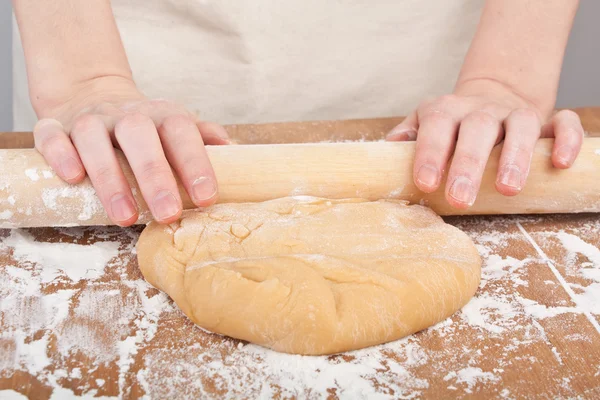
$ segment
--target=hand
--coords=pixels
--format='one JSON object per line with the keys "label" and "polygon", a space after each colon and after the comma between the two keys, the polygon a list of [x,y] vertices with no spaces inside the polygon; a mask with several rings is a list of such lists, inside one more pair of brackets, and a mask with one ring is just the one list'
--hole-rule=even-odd
{"label": "hand", "polygon": [[141,192],[155,219],[163,223],[170,223],[178,219],[182,211],[182,202],[171,166],[179,177],[187,192],[196,206],[208,206],[217,200],[217,183],[203,144],[229,144],[229,139],[225,129],[219,125],[200,121],[182,106],[165,100],[149,100],[140,93],[131,80],[117,77],[103,77],[83,84],[60,101],[38,113],[41,118],[34,128],[35,146],[58,175],[68,183],[77,183],[83,180],[87,173],[110,219],[118,225],[129,226],[138,219],[137,208],[128,183],[117,161],[114,147],[120,148],[124,153],[139,184]]}
{"label": "hand", "polygon": [[[579,117],[572,111],[559,111],[549,119],[550,110],[541,110],[517,94],[499,84],[491,83],[483,91],[480,84],[477,90],[466,85],[457,89],[454,94],[437,98],[423,103],[399,125],[388,134],[387,141],[417,140],[413,175],[416,186],[424,192],[431,193],[438,189],[450,158],[454,154],[449,170],[445,190],[446,200],[455,208],[466,209],[474,203],[479,190],[485,165],[494,146],[504,140],[495,186],[499,193],[511,197],[521,192],[526,182],[535,144],[539,137],[556,137],[551,157],[554,168],[570,168],[580,151],[584,132]],[[542,128],[542,120],[549,122]]]}

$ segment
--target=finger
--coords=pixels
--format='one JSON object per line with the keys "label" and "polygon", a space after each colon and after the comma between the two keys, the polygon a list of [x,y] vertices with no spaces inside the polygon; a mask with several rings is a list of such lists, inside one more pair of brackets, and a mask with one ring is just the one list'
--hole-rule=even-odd
{"label": "finger", "polygon": [[555,114],[551,121],[555,138],[552,154],[552,163],[556,168],[565,169],[571,167],[580,152],[583,140],[584,132],[579,116],[575,112],[568,110],[563,110]]}
{"label": "finger", "polygon": [[137,220],[138,215],[135,201],[132,195],[130,187],[121,169],[115,154],[109,134],[101,119],[92,115],[86,115],[77,119],[73,125],[70,135],[74,145],[78,151],[82,161],[99,198],[112,221],[121,226],[129,226]]}
{"label": "finger", "polygon": [[386,141],[411,141],[417,139],[418,123],[417,112],[415,111],[408,116],[398,125],[391,130],[386,137]]}
{"label": "finger", "polygon": [[167,158],[176,171],[190,197],[196,206],[203,207],[213,204],[217,198],[217,181],[206,151],[201,135],[193,121],[185,116],[172,116],[166,118],[159,129],[160,138]]}
{"label": "finger", "polygon": [[548,121],[542,126],[541,131],[540,138],[554,138],[554,131],[553,120],[556,113],[555,113],[549,121]]}
{"label": "finger", "polygon": [[419,121],[419,129],[416,144],[413,178],[417,187],[424,192],[429,193],[433,192],[439,188],[443,173],[454,148],[458,127],[458,119],[446,112],[434,111],[424,115]]}
{"label": "finger", "polygon": [[453,160],[448,175],[446,187],[446,198],[450,205],[457,208],[463,209],[473,205],[480,187],[484,169],[492,149],[502,133],[502,128],[500,120],[489,112],[481,110],[471,113],[462,120]]}
{"label": "finger", "polygon": [[230,138],[228,133],[224,127],[218,124],[210,122],[197,122],[197,129],[200,133],[204,143],[208,145],[225,145],[234,143]]}
{"label": "finger", "polygon": [[177,184],[163,150],[154,122],[147,116],[133,112],[124,116],[115,126],[115,137],[128,160],[144,198],[156,220],[161,223],[172,223],[180,217],[182,210],[182,203]]}
{"label": "finger", "polygon": [[522,109],[511,112],[504,122],[505,138],[499,163],[495,186],[499,193],[508,196],[513,196],[519,193],[524,186],[528,176],[533,152],[541,131],[541,125],[538,116],[534,111],[526,109]]}
{"label": "finger", "polygon": [[33,131],[34,137],[35,147],[43,156],[48,163],[61,179],[72,184],[80,182],[85,178],[85,170],[78,154],[60,122],[53,119],[41,119],[35,126]]}

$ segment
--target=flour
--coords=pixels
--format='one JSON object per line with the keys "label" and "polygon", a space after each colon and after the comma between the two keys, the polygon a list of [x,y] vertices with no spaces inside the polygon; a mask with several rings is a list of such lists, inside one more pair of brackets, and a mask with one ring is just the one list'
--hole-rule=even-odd
{"label": "flour", "polygon": [[[60,356],[67,357],[75,353],[86,354],[101,363],[118,359],[127,360],[129,354],[135,354],[135,342],[146,340],[156,332],[155,325],[160,313],[171,306],[164,295],[160,294],[149,297],[146,293],[148,285],[141,281],[125,281],[131,288],[130,295],[122,297],[121,290],[106,288],[106,284],[100,283],[108,268],[118,271],[130,252],[132,243],[124,248],[120,242],[108,241],[99,241],[92,245],[60,242],[56,243],[39,242],[27,231],[13,230],[9,236],[0,241],[0,251],[6,254],[10,251],[14,259],[19,261],[20,266],[4,265],[0,270],[0,318],[3,322],[0,341],[8,340],[15,345],[7,354],[0,354],[0,379],[3,371],[17,367],[37,377],[55,389],[51,398],[75,398],[72,391],[62,388],[57,380],[65,378],[78,380],[86,378],[78,367],[68,371],[64,369],[49,369],[53,364],[47,353],[51,340],[55,345]],[[84,281],[84,290],[65,289],[43,294],[47,287],[59,284],[70,285]],[[139,326],[131,344],[128,326],[133,321]],[[93,398],[97,389],[89,389],[83,398]],[[95,321],[101,325],[97,330],[91,329],[88,321]],[[97,240],[106,235],[99,228],[96,234]],[[42,336],[32,339],[34,332],[45,332]],[[104,386],[104,379],[97,379],[96,386]]]}
{"label": "flour", "polygon": [[[279,353],[253,345],[247,345],[225,357],[209,357],[218,359],[205,365],[198,365],[184,353],[174,358],[161,351],[149,353],[146,363],[155,365],[170,364],[169,379],[179,380],[187,376],[193,377],[203,373],[218,389],[228,389],[228,394],[222,398],[235,398],[245,393],[255,392],[259,398],[289,397],[307,397],[306,387],[313,398],[328,393],[328,389],[336,387],[336,394],[343,398],[390,398],[382,393],[378,393],[372,381],[367,377],[377,375],[383,385],[398,398],[417,398],[422,390],[429,387],[427,380],[415,376],[406,368],[424,365],[428,360],[416,342],[410,338],[406,338],[399,341],[363,350],[347,353],[344,360],[337,357],[309,357]],[[146,383],[157,379],[155,375],[144,373],[142,381],[146,382],[144,389],[154,397],[163,398],[171,394],[166,387]],[[210,396],[200,382],[193,379],[185,382],[198,390],[198,397]],[[259,371],[275,380],[267,381],[252,379]],[[385,355],[391,353],[398,354],[398,360],[391,360]],[[205,355],[213,354],[213,350],[208,348]],[[276,383],[277,389],[271,384]]]}
{"label": "flour", "polygon": [[401,196],[405,188],[405,185],[403,185],[391,191],[390,192],[387,197],[392,199],[397,198]]}
{"label": "flour", "polygon": [[[45,188],[42,192],[42,199],[46,208],[59,212],[65,209],[79,211],[77,218],[81,221],[90,220],[94,215],[102,209],[102,205],[93,187],[89,186],[70,186],[61,188]],[[64,199],[75,199],[75,201],[64,201]]]}
{"label": "flour", "polygon": [[5,210],[1,212],[0,213],[0,219],[3,220],[7,220],[13,217],[13,212],[9,210]]}
{"label": "flour", "polygon": [[39,180],[40,178],[40,176],[39,176],[36,168],[25,169],[25,175],[31,180],[35,182]]}
{"label": "flour", "polygon": [[[564,247],[568,250],[570,254],[581,254],[588,258],[592,264],[593,270],[600,271],[600,249],[591,244],[586,242],[578,236],[560,230],[556,235]],[[584,275],[588,272],[585,268],[582,271]]]}
{"label": "flour", "polygon": [[105,265],[118,254],[119,242],[100,242],[92,246],[87,246],[68,243],[48,243],[38,242],[25,232],[13,229],[10,236],[3,241],[2,245],[14,248],[13,256],[21,262],[37,264],[42,267],[40,275],[42,283],[47,283],[59,277],[64,276],[75,282],[84,279],[96,279],[102,275]]}
{"label": "flour", "polygon": [[0,390],[0,399],[5,400],[26,400],[29,399],[25,396],[13,390]]}
{"label": "flour", "polygon": [[[480,327],[491,333],[499,334],[502,333],[507,329],[514,328],[516,324],[514,317],[517,313],[512,302],[493,295],[483,294],[472,299],[462,310],[461,315],[469,325]],[[500,314],[501,318],[496,317]]]}
{"label": "flour", "polygon": [[482,382],[491,381],[495,382],[499,381],[498,376],[491,372],[485,372],[480,368],[472,367],[468,367],[455,372],[451,372],[443,378],[446,381],[454,381],[457,385],[463,384],[467,384],[466,393],[472,393],[472,389],[478,382]]}
{"label": "flour", "polygon": [[[519,387],[506,388],[505,374],[517,368],[526,370],[539,364],[536,353],[528,354],[529,348],[548,349],[550,356],[544,363],[566,363],[571,354],[555,347],[548,332],[555,318],[580,314],[583,309],[598,316],[598,270],[600,252],[581,230],[532,234],[541,243],[553,243],[564,249],[561,261],[569,277],[578,277],[569,283],[577,295],[578,308],[569,303],[542,304],[527,291],[535,288],[530,279],[533,268],[544,268],[546,260],[536,254],[510,219],[495,218],[478,222],[474,231],[467,219],[453,222],[470,234],[484,260],[480,289],[471,302],[460,312],[423,332],[392,343],[332,357],[307,357],[277,353],[254,345],[205,333],[187,321],[166,295],[159,293],[142,280],[135,262],[134,246],[138,236],[137,232],[115,228],[89,228],[55,229],[56,243],[38,242],[36,230],[13,230],[0,239],[0,257],[7,261],[0,265],[0,318],[3,322],[0,338],[0,361],[0,379],[15,370],[31,374],[52,390],[52,398],[130,398],[134,386],[149,398],[328,398],[423,398],[436,386],[442,398],[480,396],[482,387],[505,398],[518,397]],[[557,377],[545,377],[545,384],[565,391],[565,397],[577,397],[575,381],[553,372]],[[587,332],[571,332],[563,339],[591,347],[597,341]],[[545,290],[563,290],[551,274],[539,281]],[[21,398],[16,392],[0,391],[0,398],[5,395]],[[84,354],[87,362],[66,362]],[[112,375],[97,375],[108,368],[117,371]],[[600,223],[584,228],[600,232]],[[592,366],[600,377],[600,366]],[[118,392],[105,392],[111,388],[118,388]]]}

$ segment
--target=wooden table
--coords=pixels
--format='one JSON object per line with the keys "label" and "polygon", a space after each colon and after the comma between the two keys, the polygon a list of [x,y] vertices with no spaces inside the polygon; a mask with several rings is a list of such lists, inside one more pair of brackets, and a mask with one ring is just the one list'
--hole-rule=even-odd
{"label": "wooden table", "polygon": [[[482,284],[474,299],[463,310],[434,327],[394,343],[331,357],[306,357],[278,354],[235,340],[205,333],[187,320],[165,295],[147,285],[138,271],[134,247],[141,228],[121,229],[114,227],[52,229],[0,230],[0,398],[21,393],[33,399],[66,398],[76,395],[134,398],[330,398],[600,398],[600,215],[580,214],[573,215],[460,217],[446,218],[471,236],[484,259]],[[234,138],[243,143],[338,140],[376,140],[400,119],[350,121],[228,127]],[[587,130],[600,131],[600,109],[580,109]],[[30,146],[30,136],[5,136],[4,146]]]}

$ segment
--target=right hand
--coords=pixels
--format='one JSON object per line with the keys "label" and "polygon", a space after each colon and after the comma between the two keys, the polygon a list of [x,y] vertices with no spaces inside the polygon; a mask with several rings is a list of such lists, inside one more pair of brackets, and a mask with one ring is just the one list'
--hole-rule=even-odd
{"label": "right hand", "polygon": [[138,218],[137,207],[129,185],[117,161],[114,148],[120,148],[128,160],[146,202],[155,220],[161,223],[170,223],[176,221],[182,213],[182,202],[171,166],[179,177],[185,189],[196,206],[203,207],[213,204],[218,197],[216,178],[205,149],[204,144],[218,145],[230,143],[226,130],[220,125],[201,121],[184,107],[170,101],[149,99],[139,92],[131,80],[118,77],[102,77],[82,85],[63,101],[57,101],[53,106],[38,112],[40,119],[34,129],[35,146],[60,178],[71,184],[80,182],[88,175],[110,219],[119,226],[131,226]]}

